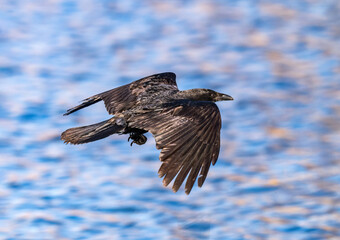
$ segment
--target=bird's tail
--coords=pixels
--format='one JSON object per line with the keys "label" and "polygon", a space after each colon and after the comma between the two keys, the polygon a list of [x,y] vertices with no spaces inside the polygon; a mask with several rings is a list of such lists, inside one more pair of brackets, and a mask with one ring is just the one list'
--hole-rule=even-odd
{"label": "bird's tail", "polygon": [[117,124],[115,118],[111,118],[111,119],[98,123],[86,126],[71,128],[65,131],[61,134],[61,139],[66,143],[77,144],[81,144],[90,142],[98,140],[109,136],[115,133],[117,133],[121,131],[125,128],[125,124]]}

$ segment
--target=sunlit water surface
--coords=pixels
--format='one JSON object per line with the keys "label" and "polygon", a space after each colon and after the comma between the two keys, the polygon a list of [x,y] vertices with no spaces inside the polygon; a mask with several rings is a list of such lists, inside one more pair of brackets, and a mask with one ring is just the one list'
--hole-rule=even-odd
{"label": "sunlit water surface", "polygon": [[[90,0],[56,1],[4,1],[0,5],[0,239],[7,239],[283,239],[340,239],[340,30],[340,1],[268,1],[150,1],[98,1]],[[125,136],[113,136],[97,142],[79,146],[65,145],[58,137],[67,128],[98,122],[109,118],[102,103],[90,107],[67,117],[62,116],[65,110],[79,103],[82,99],[148,75],[171,70],[176,73],[179,89],[209,88],[232,95],[236,101],[218,103],[223,121],[220,158],[212,169],[202,189],[195,187],[190,195],[186,196],[182,189],[176,194],[169,188],[164,188],[157,174],[160,164],[154,140],[149,133],[147,145],[130,147]]]}

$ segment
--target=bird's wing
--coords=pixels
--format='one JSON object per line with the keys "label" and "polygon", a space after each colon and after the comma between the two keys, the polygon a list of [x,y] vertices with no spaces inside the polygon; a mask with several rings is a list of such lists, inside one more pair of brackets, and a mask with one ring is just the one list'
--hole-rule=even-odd
{"label": "bird's wing", "polygon": [[[104,101],[107,110],[110,114],[114,114],[123,110],[128,109],[135,105],[138,97],[142,93],[151,95],[154,93],[153,88],[158,90],[157,92],[161,91],[172,90],[178,90],[176,82],[176,75],[170,72],[166,72],[149,76],[120,87],[107,91],[97,95],[99,97]],[[154,87],[157,86],[157,88]]]}
{"label": "bird's wing", "polygon": [[215,103],[202,101],[197,102],[186,100],[175,103],[165,104],[162,109],[134,115],[129,121],[129,126],[146,130],[151,132],[155,138],[157,149],[162,149],[160,155],[160,160],[163,162],[159,170],[159,176],[164,178],[162,183],[166,186],[175,178],[173,189],[176,192],[180,187],[184,180],[188,176],[185,187],[185,192],[189,194],[199,174],[198,182],[198,186],[201,187],[206,179],[209,168],[211,164],[215,164],[218,158],[220,146],[220,139],[221,119],[219,110]]}
{"label": "bird's wing", "polygon": [[113,115],[117,113],[130,108],[135,105],[136,105],[139,95],[144,94],[147,98],[162,91],[166,91],[170,90],[174,91],[178,91],[176,80],[176,74],[169,72],[162,73],[153,75],[140,79],[129,84],[124,85],[93,96],[85,99],[83,101],[80,105],[74,107],[68,110],[64,115],[68,115],[74,112],[98,102],[103,100],[106,108],[109,113]]}

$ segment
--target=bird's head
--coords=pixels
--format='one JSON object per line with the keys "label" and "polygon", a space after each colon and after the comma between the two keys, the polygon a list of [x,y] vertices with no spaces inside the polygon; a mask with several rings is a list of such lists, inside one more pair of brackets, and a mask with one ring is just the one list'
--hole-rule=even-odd
{"label": "bird's head", "polygon": [[221,93],[208,89],[189,89],[191,90],[184,91],[182,92],[186,92],[187,97],[190,99],[198,101],[214,101],[212,102],[223,101],[232,100],[234,99],[230,96],[226,94]]}

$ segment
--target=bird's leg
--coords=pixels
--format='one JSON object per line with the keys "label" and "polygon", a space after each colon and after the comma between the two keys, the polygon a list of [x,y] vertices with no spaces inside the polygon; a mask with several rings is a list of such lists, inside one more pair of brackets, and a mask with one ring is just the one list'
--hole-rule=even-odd
{"label": "bird's leg", "polygon": [[145,143],[147,140],[147,138],[142,134],[134,132],[131,132],[129,137],[128,140],[128,142],[131,138],[133,140],[130,145],[130,146],[134,145],[132,144],[135,143],[139,145],[141,145],[145,144]]}

